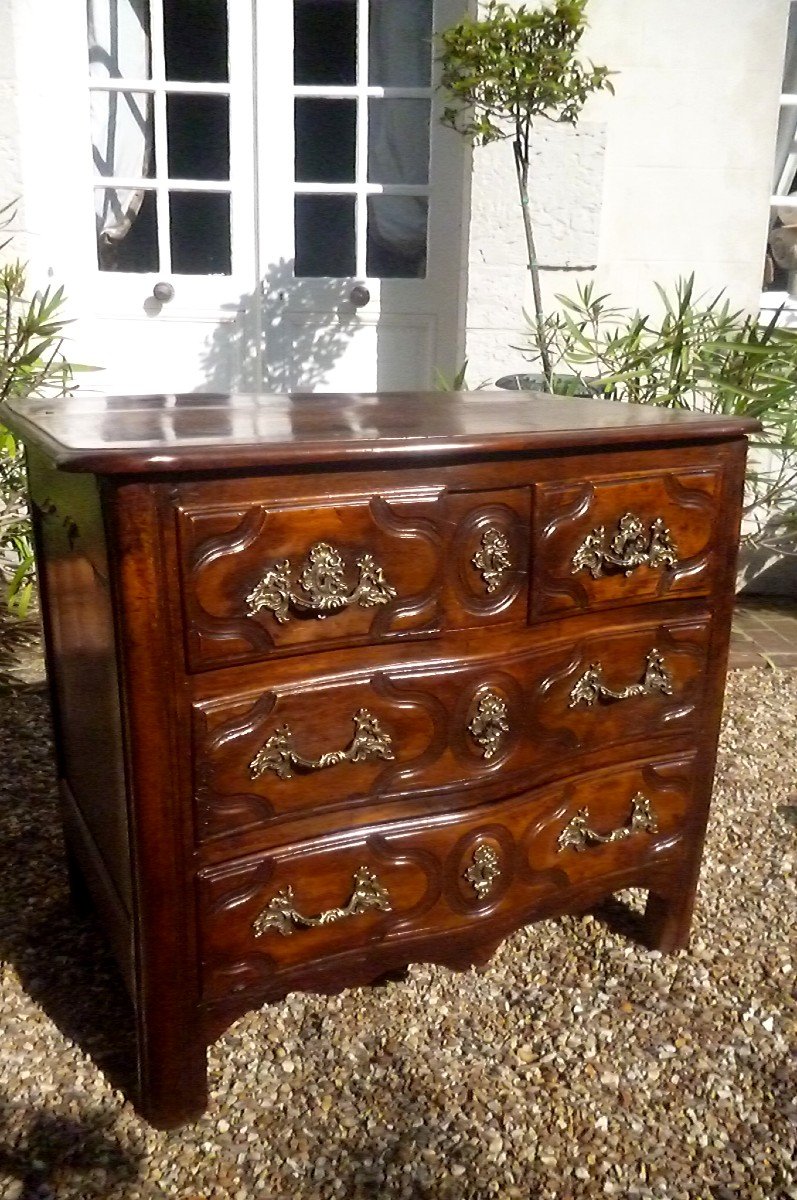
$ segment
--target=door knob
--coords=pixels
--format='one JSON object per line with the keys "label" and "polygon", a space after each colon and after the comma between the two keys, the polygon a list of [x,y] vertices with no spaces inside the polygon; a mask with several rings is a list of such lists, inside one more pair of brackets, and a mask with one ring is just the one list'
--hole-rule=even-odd
{"label": "door knob", "polygon": [[172,284],[167,282],[158,282],[154,285],[152,294],[156,300],[162,303],[166,303],[172,300],[175,294],[175,290]]}
{"label": "door knob", "polygon": [[368,288],[361,284],[357,284],[350,290],[349,299],[355,308],[360,308],[368,304],[371,298]]}

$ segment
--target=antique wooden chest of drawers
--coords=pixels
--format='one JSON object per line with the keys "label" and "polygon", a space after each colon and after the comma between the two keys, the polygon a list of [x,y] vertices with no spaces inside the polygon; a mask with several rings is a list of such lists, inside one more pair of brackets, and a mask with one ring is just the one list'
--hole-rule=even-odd
{"label": "antique wooden chest of drawers", "polygon": [[751,423],[568,398],[479,393],[304,396],[161,396],[19,403],[2,414],[27,444],[68,859],[74,884],[89,887],[127,981],[137,1014],[141,1111],[162,1127],[199,1115],[206,1102],[206,1047],[238,1014],[297,989],[331,991],[368,982],[420,959],[460,968],[485,961],[510,930],[547,915],[581,911],[625,886],[648,890],[645,933],[651,945],[670,951],[687,942],[711,787],[728,643],[746,439]]}

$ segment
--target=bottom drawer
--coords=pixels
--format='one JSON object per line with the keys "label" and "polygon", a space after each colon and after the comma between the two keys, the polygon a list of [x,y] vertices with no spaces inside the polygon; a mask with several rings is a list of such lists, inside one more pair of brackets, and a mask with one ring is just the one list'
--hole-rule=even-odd
{"label": "bottom drawer", "polygon": [[373,955],[406,941],[407,961],[424,957],[423,947],[408,944],[465,931],[490,937],[490,927],[532,921],[536,904],[550,911],[552,895],[560,895],[564,912],[569,891],[606,876],[608,892],[611,877],[657,862],[689,835],[695,754],[595,772],[475,810],[430,818],[372,826],[283,847],[202,871],[198,876],[203,993],[207,1001],[251,989],[277,994],[291,989],[291,976],[301,972],[304,987],[308,967],[337,957]]}

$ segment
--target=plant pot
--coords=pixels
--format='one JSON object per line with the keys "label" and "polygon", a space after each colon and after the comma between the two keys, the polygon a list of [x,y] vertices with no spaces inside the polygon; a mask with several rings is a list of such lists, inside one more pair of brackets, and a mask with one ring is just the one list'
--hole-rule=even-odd
{"label": "plant pot", "polygon": [[577,377],[572,375],[554,375],[553,380],[553,391],[549,392],[545,385],[545,377],[540,374],[517,373],[504,376],[496,380],[496,387],[505,390],[532,391],[539,393],[573,397],[588,397],[602,394],[602,389],[597,380],[594,386],[581,380]]}

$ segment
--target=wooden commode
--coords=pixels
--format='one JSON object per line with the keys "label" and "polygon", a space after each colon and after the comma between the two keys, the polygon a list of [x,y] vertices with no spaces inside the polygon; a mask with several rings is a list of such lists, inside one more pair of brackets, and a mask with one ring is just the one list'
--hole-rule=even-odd
{"label": "wooden commode", "polygon": [[626,886],[649,890],[644,930],[651,945],[670,952],[687,942],[711,789],[728,645],[746,440],[755,423],[593,400],[482,392],[472,394],[192,395],[15,402],[0,414],[27,445],[68,860],[74,887],[88,886],[118,959],[137,1011],[141,1112],[163,1128],[195,1118],[206,1107],[206,1047],[241,1013],[300,989],[326,992],[367,983],[419,960],[460,968],[485,961],[509,932],[540,917],[582,911]]}

